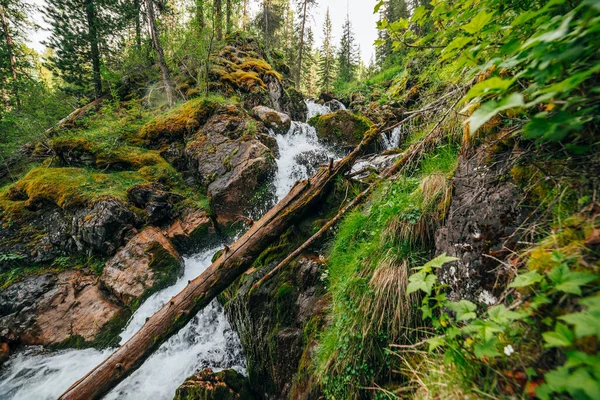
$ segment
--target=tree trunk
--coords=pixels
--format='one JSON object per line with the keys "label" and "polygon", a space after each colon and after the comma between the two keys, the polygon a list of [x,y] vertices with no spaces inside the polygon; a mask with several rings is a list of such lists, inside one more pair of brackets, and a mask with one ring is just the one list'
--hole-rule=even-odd
{"label": "tree trunk", "polygon": [[141,20],[140,22],[141,16],[141,9],[140,0],[134,0],[134,6],[136,14],[135,17],[135,38],[136,46],[139,52],[141,49]]}
{"label": "tree trunk", "polygon": [[231,22],[232,14],[232,0],[226,0],[226,30],[227,34],[231,34],[232,28],[232,20]]}
{"label": "tree trunk", "polygon": [[290,193],[260,219],[239,239],[229,248],[204,272],[146,321],[145,325],[129,340],[98,366],[69,388],[59,399],[65,400],[88,400],[97,399],[110,390],[140,366],[161,344],[187,324],[196,314],[247,270],[258,255],[278,238],[289,226],[297,221],[307,211],[316,205],[322,195],[334,182],[337,176],[348,170],[359,156],[377,136],[376,125],[366,135],[360,145],[355,148],[353,152],[329,168],[322,168],[311,179],[299,182],[291,189]]}
{"label": "tree trunk", "polygon": [[263,4],[264,24],[264,31],[265,49],[268,55],[269,51],[269,45],[268,24],[269,4],[269,0],[264,0]]}
{"label": "tree trunk", "polygon": [[153,4],[153,0],[146,0],[146,4],[150,31],[153,44],[158,56],[158,60],[163,82],[169,105],[173,105],[174,101],[174,91],[172,83],[171,84],[170,74],[166,63],[162,46],[160,42],[160,36],[159,31],[156,25]]}
{"label": "tree trunk", "polygon": [[248,4],[248,0],[244,0],[243,3],[243,10],[242,23],[242,27],[243,31],[246,31],[247,30],[248,18],[248,10],[247,8]]}
{"label": "tree trunk", "polygon": [[17,106],[19,106],[20,102],[18,88],[18,78],[16,66],[16,58],[14,52],[14,44],[13,39],[10,33],[10,28],[8,24],[8,19],[6,15],[6,11],[3,6],[0,6],[0,16],[6,44],[7,48],[7,54],[9,61],[10,68],[13,81],[13,92]]}
{"label": "tree trunk", "polygon": [[196,0],[196,21],[198,25],[199,30],[203,30],[205,26],[204,9],[204,0]]}
{"label": "tree trunk", "polygon": [[223,27],[222,2],[221,0],[214,0],[213,5],[213,11],[215,16],[216,22],[215,20],[216,28],[216,37],[218,41],[221,41],[223,36]]}
{"label": "tree trunk", "polygon": [[102,93],[102,88],[100,68],[100,63],[99,40],[97,32],[97,24],[96,9],[95,11],[93,0],[86,0],[86,15],[88,27],[88,33],[90,45],[92,62],[92,70],[94,87],[95,97],[96,98],[100,97]]}
{"label": "tree trunk", "polygon": [[307,13],[307,4],[308,0],[304,0],[303,7],[303,16],[301,26],[300,38],[299,47],[298,68],[296,82],[296,86],[299,91],[300,87],[301,80],[303,55],[304,41],[305,26]]}

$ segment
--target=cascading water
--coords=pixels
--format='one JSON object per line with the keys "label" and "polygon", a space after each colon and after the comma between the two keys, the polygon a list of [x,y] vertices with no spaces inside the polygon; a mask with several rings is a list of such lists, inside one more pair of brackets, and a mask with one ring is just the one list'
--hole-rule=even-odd
{"label": "cascading water", "polygon": [[[134,400],[159,399],[172,400],[176,389],[186,378],[195,372],[207,367],[217,370],[232,368],[244,373],[246,363],[238,336],[232,329],[225,317],[222,306],[215,299],[179,332],[162,345],[142,366],[107,395],[106,399],[127,399]],[[67,350],[51,352],[39,347],[29,347],[13,355],[6,363],[0,372],[0,399],[38,400],[55,399],[72,384],[110,355],[114,349],[101,351],[93,349]],[[320,163],[326,162],[330,158],[337,158],[335,152],[319,143],[315,129],[304,122],[293,122],[288,134],[275,134],[279,147],[278,169],[274,182],[277,200],[285,196],[297,180],[306,178],[312,175]],[[185,287],[188,281],[196,277],[210,265],[212,255],[221,248],[212,248],[186,259],[184,275],[172,286],[164,289],[150,297],[138,308],[121,335],[121,345],[143,326],[145,320]],[[332,108],[307,100],[308,119],[318,115],[330,113]]]}
{"label": "cascading water", "polygon": [[[175,391],[184,379],[200,369],[210,367],[216,370],[232,368],[244,373],[245,361],[239,339],[230,326],[219,303],[215,299],[177,334],[164,343],[139,369],[104,398],[111,399],[172,399]],[[111,354],[112,350],[99,351],[92,349],[49,352],[37,347],[32,347],[10,358],[0,377],[0,399],[55,399],[73,383]],[[121,345],[143,326],[145,320],[187,285],[188,280],[195,278],[210,265],[211,257],[220,248],[213,248],[185,260],[185,273],[175,284],[161,291],[148,298],[134,314],[122,334]]]}
{"label": "cascading water", "polygon": [[400,145],[401,128],[399,126],[395,128],[388,134],[387,132],[381,134],[382,142],[386,150],[396,148]]}

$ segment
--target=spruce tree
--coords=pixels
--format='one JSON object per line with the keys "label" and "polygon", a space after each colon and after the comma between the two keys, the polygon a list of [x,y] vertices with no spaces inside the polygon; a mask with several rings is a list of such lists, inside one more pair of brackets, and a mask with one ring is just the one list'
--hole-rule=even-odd
{"label": "spruce tree", "polygon": [[356,79],[356,71],[359,59],[357,45],[356,47],[355,39],[350,20],[347,14],[343,29],[342,36],[340,42],[340,46],[338,52],[338,82],[350,82]]}
{"label": "spruce tree", "polygon": [[335,76],[334,70],[335,66],[335,49],[333,45],[332,26],[329,9],[328,7],[326,14],[326,16],[323,28],[323,41],[320,52],[318,71],[319,85],[321,89],[326,92],[331,91]]}
{"label": "spruce tree", "polygon": [[315,64],[315,56],[313,47],[314,45],[314,36],[311,28],[307,28],[306,37],[304,44],[304,50],[302,54],[303,59],[301,65],[301,80],[300,78],[301,85],[298,87],[305,92],[309,93],[314,84],[312,73],[314,62]]}
{"label": "spruce tree", "polygon": [[298,13],[300,18],[299,31],[299,45],[298,50],[299,54],[298,59],[298,66],[297,70],[296,83],[297,87],[300,87],[301,80],[302,74],[303,69],[302,64],[304,60],[305,43],[306,35],[306,26],[307,18],[309,14],[311,6],[315,4],[315,0],[298,0]]}
{"label": "spruce tree", "polygon": [[86,94],[92,91],[97,98],[102,92],[102,85],[100,72],[105,56],[110,50],[111,41],[125,24],[127,18],[131,16],[130,7],[116,0],[54,0],[45,7],[46,21],[50,24],[51,35],[46,45],[54,50],[54,56],[49,60],[51,68],[59,73],[60,77],[69,85],[68,89],[79,95]]}

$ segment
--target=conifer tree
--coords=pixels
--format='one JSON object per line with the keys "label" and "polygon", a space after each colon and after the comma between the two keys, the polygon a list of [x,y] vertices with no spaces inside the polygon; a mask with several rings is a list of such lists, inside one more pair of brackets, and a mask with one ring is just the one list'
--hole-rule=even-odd
{"label": "conifer tree", "polygon": [[[8,100],[5,104],[11,103],[17,106],[20,104],[20,98],[19,91],[20,81],[26,77],[20,71],[29,64],[23,48],[27,26],[31,25],[27,15],[31,11],[29,6],[21,0],[0,0],[0,97]],[[8,96],[9,91],[15,97]]]}
{"label": "conifer tree", "polygon": [[326,14],[326,16],[323,28],[323,41],[320,52],[318,71],[319,85],[322,91],[331,91],[335,76],[334,72],[335,64],[335,49],[333,45],[332,26],[329,9],[328,7]]}
{"label": "conifer tree", "polygon": [[314,45],[314,37],[312,29],[308,28],[306,33],[306,37],[304,45],[304,51],[302,54],[303,60],[301,64],[302,69],[301,72],[301,78],[300,80],[301,84],[299,88],[308,94],[310,92],[310,88],[314,87],[314,83],[312,73],[315,62],[315,56],[313,47]]}
{"label": "conifer tree", "polygon": [[343,29],[338,52],[338,81],[343,82],[348,82],[353,81],[356,77],[356,70],[358,65],[359,57],[354,35],[349,17],[347,14]]}
{"label": "conifer tree", "polygon": [[51,36],[46,44],[54,50],[54,56],[49,61],[52,68],[60,73],[62,78],[75,93],[84,94],[92,89],[96,98],[102,93],[101,68],[105,54],[109,51],[109,39],[119,32],[130,15],[128,7],[119,1],[111,0],[54,0],[45,7],[46,19],[51,28]]}
{"label": "conifer tree", "polygon": [[296,82],[297,87],[300,87],[301,80],[303,68],[302,65],[304,58],[306,31],[306,26],[307,18],[309,14],[311,6],[315,4],[315,0],[299,0],[298,3],[299,14],[300,18],[299,31],[298,64]]}

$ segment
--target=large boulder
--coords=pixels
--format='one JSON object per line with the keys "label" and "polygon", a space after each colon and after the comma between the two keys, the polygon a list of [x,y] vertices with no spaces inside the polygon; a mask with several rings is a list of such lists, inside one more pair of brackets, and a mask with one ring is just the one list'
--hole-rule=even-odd
{"label": "large boulder", "polygon": [[314,346],[312,334],[317,331],[321,323],[326,303],[322,296],[321,273],[321,263],[316,256],[302,256],[299,260],[287,266],[284,274],[277,274],[263,283],[256,290],[251,290],[253,284],[278,263],[276,262],[243,276],[238,288],[230,287],[225,296],[232,298],[225,304],[225,311],[234,328],[239,334],[248,362],[248,375],[253,391],[265,399],[306,398],[320,398],[309,392],[313,389],[301,384],[295,387],[293,383],[302,381],[298,374],[302,368],[301,360],[310,359]]}
{"label": "large boulder", "polygon": [[73,218],[72,229],[72,237],[79,251],[105,255],[111,255],[135,232],[134,227],[140,223],[137,216],[130,210],[124,202],[119,199],[111,197],[106,197],[97,201],[89,208],[78,211]]}
{"label": "large boulder", "polygon": [[286,133],[290,128],[291,124],[291,120],[289,116],[285,114],[272,109],[265,106],[257,106],[252,109],[252,115],[259,120],[264,123],[265,127],[272,129],[276,133]]}
{"label": "large boulder", "polygon": [[155,225],[171,219],[174,206],[177,202],[183,200],[183,196],[175,193],[169,192],[161,185],[157,183],[149,183],[145,184],[140,184],[130,187],[127,191],[128,200],[137,207],[145,210],[147,215],[147,223]]}
{"label": "large boulder", "polygon": [[124,305],[133,306],[158,290],[175,282],[183,271],[183,262],[175,248],[159,229],[154,227],[147,227],[126,244],[106,265],[101,277],[102,284],[111,291]]}
{"label": "large boulder", "polygon": [[191,169],[200,183],[207,188],[212,210],[220,223],[235,222],[252,207],[256,193],[261,193],[276,170],[276,163],[272,151],[260,141],[260,135],[264,130],[263,124],[250,118],[238,108],[231,106],[227,112],[214,115],[194,137],[187,143],[186,153]]}
{"label": "large boulder", "polygon": [[329,114],[321,115],[314,117],[309,120],[309,124],[315,127],[318,136],[323,142],[343,148],[354,147],[360,143],[364,135],[372,125],[371,121],[365,117],[354,114],[346,110],[339,110]]}
{"label": "large boulder", "polygon": [[[72,270],[56,274],[50,273],[28,277],[4,289],[0,295],[0,341],[28,345],[58,345],[66,342],[84,344],[109,345],[114,337],[101,337],[115,321],[126,322],[122,319],[123,309],[116,300],[102,290],[95,275],[76,270]],[[102,343],[94,343],[100,339],[106,340]]]}
{"label": "large boulder", "polygon": [[222,371],[215,373],[209,367],[187,378],[183,384],[177,389],[174,400],[252,400],[254,397],[250,389],[248,379],[236,371],[231,369]]}
{"label": "large boulder", "polygon": [[[498,154],[479,150],[474,155],[464,154],[459,157],[458,164],[454,179],[452,201],[445,224],[436,234],[436,252],[459,258],[460,260],[444,265],[438,273],[440,281],[449,287],[449,298],[455,301],[463,298],[490,305],[494,303],[499,275],[507,272],[497,260],[505,258],[516,245],[520,235],[515,234],[525,217],[523,209],[520,205],[522,196],[516,183],[510,178],[511,162],[510,151]],[[508,177],[503,180],[498,177]]]}
{"label": "large boulder", "polygon": [[216,240],[215,229],[212,219],[207,215],[205,211],[196,209],[189,209],[183,211],[180,216],[165,232],[166,237],[173,243],[180,252],[187,252],[196,250],[209,245]]}

